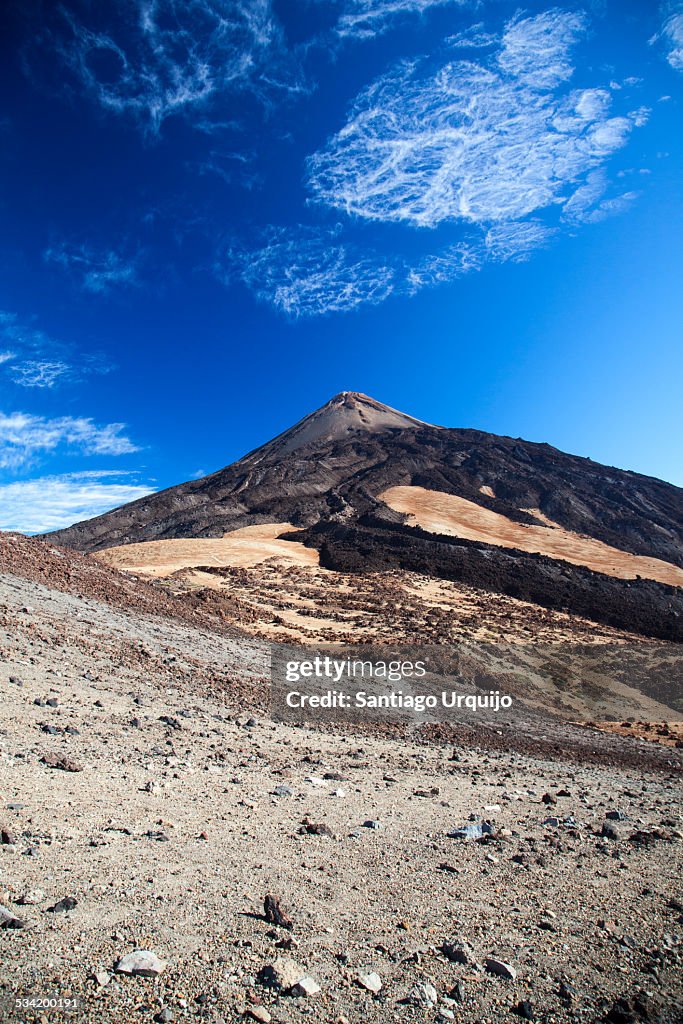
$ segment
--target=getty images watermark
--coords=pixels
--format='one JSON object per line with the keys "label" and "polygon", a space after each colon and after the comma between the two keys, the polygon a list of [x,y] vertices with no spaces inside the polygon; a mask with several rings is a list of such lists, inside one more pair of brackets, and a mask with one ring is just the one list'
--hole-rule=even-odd
{"label": "getty images watermark", "polygon": [[436,722],[478,715],[497,716],[511,711],[514,697],[498,685],[485,685],[481,674],[475,680],[467,677],[461,653],[457,648],[361,646],[323,645],[317,648],[274,644],[271,650],[271,708],[274,719],[285,721],[358,721],[392,722],[401,721]]}
{"label": "getty images watermark", "polygon": [[642,718],[647,713],[661,719],[680,719],[683,696],[683,652],[680,645],[641,643],[516,643],[464,641],[454,645],[271,645],[271,712],[274,719],[293,723],[346,721],[350,722],[459,723],[509,728],[539,713],[574,723]]}
{"label": "getty images watermark", "polygon": [[[496,690],[480,693],[461,693],[451,688],[435,693],[416,692],[410,683],[428,678],[428,665],[426,660],[377,660],[315,654],[312,658],[291,658],[284,663],[285,681],[289,684],[304,684],[304,689],[294,687],[286,692],[284,700],[289,709],[393,710],[425,711],[439,708],[499,711],[512,708],[513,698]],[[343,683],[344,688],[328,688],[320,692],[311,688],[312,681],[336,685]],[[363,683],[369,685],[372,689],[358,689]],[[392,689],[384,689],[385,684],[392,684]],[[393,688],[395,684],[404,684],[399,688]]]}

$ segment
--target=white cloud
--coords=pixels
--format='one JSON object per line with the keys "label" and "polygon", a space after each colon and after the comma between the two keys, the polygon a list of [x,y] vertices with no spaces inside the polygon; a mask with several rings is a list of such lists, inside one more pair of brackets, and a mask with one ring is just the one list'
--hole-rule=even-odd
{"label": "white cloud", "polygon": [[468,5],[472,0],[347,0],[336,27],[337,34],[343,38],[369,39],[386,32],[398,21],[410,15],[422,15],[437,7]]}
{"label": "white cloud", "polygon": [[57,264],[76,276],[84,290],[92,293],[101,294],[118,287],[133,286],[139,285],[139,255],[125,255],[114,250],[99,250],[87,245],[71,245],[63,243],[47,249],[44,254],[45,261]]}
{"label": "white cloud", "polygon": [[69,416],[50,418],[19,412],[7,414],[0,412],[0,468],[15,469],[31,463],[37,455],[61,449],[83,455],[121,455],[139,451],[138,447],[123,433],[124,424],[119,423],[96,425],[91,418]]}
{"label": "white cloud", "polygon": [[611,95],[603,89],[549,91],[551,86],[563,85],[571,74],[569,51],[585,24],[576,14],[551,10],[537,17],[509,22],[494,62],[457,61],[430,71],[425,61],[403,62],[362,92],[352,108],[348,122],[308,163],[308,184],[315,201],[364,219],[432,228],[449,221],[485,225],[517,220],[567,201],[588,175],[626,142],[636,120],[629,116],[610,116]]}
{"label": "white cloud", "polygon": [[674,70],[683,72],[683,3],[679,1],[667,4],[663,9],[664,17],[661,31],[650,42],[662,40],[666,49],[666,59]]}
{"label": "white cloud", "polygon": [[85,3],[83,18],[66,11],[61,33],[49,43],[85,90],[103,109],[118,115],[132,117],[146,133],[157,134],[167,117],[201,109],[205,125],[211,120],[206,111],[208,102],[239,88],[259,93],[301,87],[295,72],[285,53],[281,31],[272,12],[270,0],[132,0],[125,4],[111,4],[97,20],[109,26],[96,30],[88,26],[93,13]]}
{"label": "white cloud", "polygon": [[127,475],[111,471],[93,472],[58,475],[0,485],[0,530],[10,530],[31,534],[61,529],[81,520],[88,519],[153,492],[154,487],[127,482]]}
{"label": "white cloud", "polygon": [[533,221],[525,221],[494,224],[487,232],[485,238],[485,248],[490,259],[495,262],[504,262],[509,261],[518,262],[527,261],[534,251],[546,245],[554,234],[554,230],[541,222]]}
{"label": "white cloud", "polygon": [[452,48],[469,49],[481,49],[488,48],[498,43],[498,37],[493,33],[486,31],[484,23],[478,23],[471,26],[459,33],[449,36],[446,41]]}
{"label": "white cloud", "polygon": [[66,362],[59,360],[31,359],[20,363],[10,369],[10,376],[13,382],[21,386],[35,388],[52,388],[56,383],[64,381],[72,376],[72,367]]}
{"label": "white cloud", "polygon": [[353,247],[338,243],[335,231],[316,231],[299,228],[291,230],[272,231],[265,245],[252,251],[232,250],[227,256],[228,270],[227,279],[236,275],[260,301],[267,301],[279,311],[293,318],[349,311],[361,305],[380,303],[390,295],[395,287],[396,271],[372,254],[358,253]]}
{"label": "white cloud", "polygon": [[52,388],[60,384],[77,382],[87,374],[107,372],[110,368],[100,357],[81,354],[78,359],[78,366],[74,365],[75,355],[73,346],[57,340],[35,326],[32,322],[21,318],[14,313],[0,310],[0,343],[4,343],[9,347],[0,353],[0,370],[16,385],[31,388]]}
{"label": "white cloud", "polygon": [[536,89],[553,89],[570,78],[574,69],[570,57],[571,50],[585,31],[587,24],[585,15],[554,9],[534,17],[513,19],[508,25],[503,36],[502,45],[497,62],[506,74],[523,81],[529,86]]}

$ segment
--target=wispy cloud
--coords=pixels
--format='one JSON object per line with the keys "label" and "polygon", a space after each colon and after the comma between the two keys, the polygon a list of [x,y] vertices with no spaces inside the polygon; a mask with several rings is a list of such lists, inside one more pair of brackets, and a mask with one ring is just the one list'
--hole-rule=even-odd
{"label": "wispy cloud", "polygon": [[29,321],[22,319],[15,313],[0,310],[0,344],[8,346],[0,354],[0,366],[8,378],[17,385],[28,388],[51,389],[61,384],[77,382],[90,373],[108,372],[109,366],[100,359],[81,355],[76,366],[73,346],[52,337]]}
{"label": "wispy cloud", "polygon": [[68,453],[83,455],[108,455],[117,456],[135,452],[140,449],[123,433],[125,425],[121,423],[98,425],[91,418],[66,416],[51,418],[20,412],[7,413],[0,412],[0,469],[17,469],[32,463],[36,456],[63,450]]}
{"label": "wispy cloud", "polygon": [[683,72],[683,3],[679,0],[674,0],[662,7],[663,19],[661,31],[650,40],[651,43],[662,42],[668,62],[674,70]]}
{"label": "wispy cloud", "polygon": [[247,250],[235,247],[228,251],[216,270],[226,283],[237,277],[251,290],[258,300],[270,303],[277,310],[293,318],[336,312],[345,312],[364,304],[377,304],[387,298],[395,288],[396,270],[373,254],[368,254],[338,242],[336,230],[296,229],[271,230],[261,248]]}
{"label": "wispy cloud", "polygon": [[32,359],[21,362],[10,368],[9,374],[14,383],[24,387],[35,388],[51,388],[58,384],[73,377],[73,368],[66,362],[59,360]]}
{"label": "wispy cloud", "polygon": [[[646,122],[649,112],[645,107],[613,114],[613,92],[600,86],[571,89],[571,52],[587,29],[586,16],[554,9],[532,18],[516,17],[508,22],[493,52],[475,60],[451,62],[435,67],[427,59],[401,62],[359,95],[343,128],[307,164],[307,183],[314,202],[354,219],[333,228],[273,230],[265,242],[251,249],[233,249],[226,258],[233,271],[259,298],[289,316],[309,316],[349,310],[450,282],[492,263],[524,261],[558,234],[623,211],[637,197],[634,191],[612,196],[606,163],[627,142],[633,130]],[[423,229],[442,228],[435,247],[433,231],[420,233],[431,251],[415,257],[417,234],[411,233],[411,255],[380,255],[373,249],[345,239],[347,234],[358,236],[361,221]],[[478,24],[465,40],[488,46],[492,40]],[[444,246],[442,235],[457,232],[459,237]]]}
{"label": "wispy cloud", "polygon": [[308,162],[308,183],[313,198],[320,203],[364,219],[431,228],[447,222],[486,224],[516,220],[568,201],[589,174],[625,144],[637,120],[634,115],[611,116],[611,95],[606,89],[559,89],[571,75],[570,49],[586,26],[582,18],[574,14],[552,10],[536,17],[513,20],[506,28],[494,61],[483,62],[461,61],[432,69],[423,61],[403,62],[360,94],[343,129]]}
{"label": "wispy cloud", "polygon": [[120,287],[133,287],[139,285],[139,253],[127,254],[111,249],[97,249],[87,244],[75,245],[62,243],[48,248],[44,254],[45,260],[63,267],[77,279],[84,290],[96,294],[102,294]]}
{"label": "wispy cloud", "polygon": [[473,0],[346,0],[343,11],[339,18],[336,28],[337,34],[343,38],[368,39],[385,33],[407,16],[424,14],[437,7],[469,5]]}
{"label": "wispy cloud", "polygon": [[46,476],[30,480],[0,485],[0,530],[11,530],[29,534],[41,533],[64,528],[76,522],[96,516],[118,506],[153,492],[151,485],[131,482],[129,474],[112,471],[92,471],[80,473]]}
{"label": "wispy cloud", "polygon": [[294,67],[287,57],[281,31],[272,11],[270,0],[133,0],[125,5],[115,4],[97,11],[99,28],[93,28],[93,10],[87,2],[63,12],[62,25],[50,38],[50,46],[88,95],[104,109],[117,115],[133,118],[146,134],[157,134],[166,119],[173,115],[202,110],[202,124],[210,124],[209,110],[211,101],[230,91],[243,90],[266,94],[274,90],[295,90],[301,86]]}

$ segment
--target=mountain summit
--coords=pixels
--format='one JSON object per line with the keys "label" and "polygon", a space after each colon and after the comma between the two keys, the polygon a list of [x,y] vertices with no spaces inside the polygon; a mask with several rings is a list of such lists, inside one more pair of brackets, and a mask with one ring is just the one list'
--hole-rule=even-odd
{"label": "mountain summit", "polygon": [[[119,564],[144,565],[145,543],[202,540],[202,557],[221,558],[204,543],[250,527],[273,540],[298,542],[322,567],[347,572],[398,568],[463,582],[666,638],[683,634],[683,491],[667,483],[570,455],[549,446],[472,430],[432,426],[356,392],[343,392],[281,434],[218,472],[168,489],[51,535],[56,542],[88,552],[116,547],[121,553]],[[127,563],[123,546],[135,545]]]}
{"label": "mountain summit", "polygon": [[398,430],[430,425],[411,417],[358,392],[344,391],[336,395],[324,405],[251,454],[251,458],[260,453],[277,453],[282,456],[311,443],[321,441],[337,441],[358,433],[379,433],[388,430]]}

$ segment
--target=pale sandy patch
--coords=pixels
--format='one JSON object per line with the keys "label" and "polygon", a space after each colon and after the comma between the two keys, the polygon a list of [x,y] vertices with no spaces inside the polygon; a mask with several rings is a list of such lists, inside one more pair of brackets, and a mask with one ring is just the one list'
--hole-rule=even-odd
{"label": "pale sandy patch", "polygon": [[299,543],[280,540],[281,535],[297,529],[287,522],[251,526],[230,532],[221,538],[188,538],[146,542],[110,548],[97,553],[99,559],[119,569],[157,577],[165,577],[183,569],[190,569],[200,566],[249,568],[275,556],[297,565],[305,566],[318,565],[319,559],[318,552]]}
{"label": "pale sandy patch", "polygon": [[390,508],[408,515],[413,523],[428,531],[544,555],[587,567],[595,571],[623,579],[633,579],[639,576],[675,586],[683,586],[683,569],[660,559],[631,554],[594,539],[576,534],[566,530],[535,510],[528,510],[547,524],[543,526],[521,524],[464,498],[419,487],[399,486],[388,489],[379,496]]}

